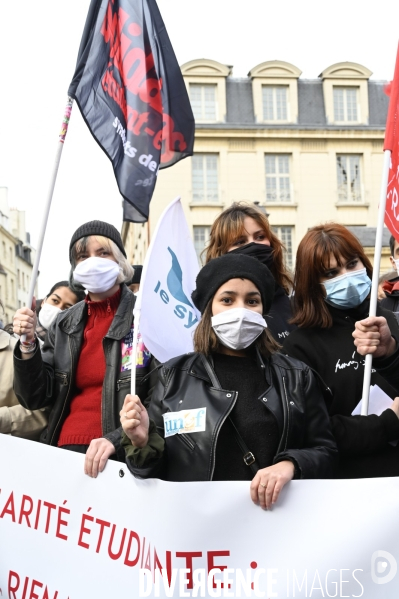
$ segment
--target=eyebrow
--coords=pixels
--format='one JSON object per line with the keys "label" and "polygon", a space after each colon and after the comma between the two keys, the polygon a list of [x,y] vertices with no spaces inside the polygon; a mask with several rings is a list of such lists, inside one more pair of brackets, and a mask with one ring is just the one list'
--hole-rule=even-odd
{"label": "eyebrow", "polygon": [[[238,293],[234,291],[230,291],[226,290],[226,291],[221,292],[221,295],[225,294],[233,296],[234,294],[234,296],[238,295]],[[260,298],[260,292],[257,291],[247,292],[246,296],[259,296]]]}
{"label": "eyebrow", "polygon": [[56,296],[60,301],[62,301],[61,297],[57,294],[56,294],[54,291],[52,295]]}

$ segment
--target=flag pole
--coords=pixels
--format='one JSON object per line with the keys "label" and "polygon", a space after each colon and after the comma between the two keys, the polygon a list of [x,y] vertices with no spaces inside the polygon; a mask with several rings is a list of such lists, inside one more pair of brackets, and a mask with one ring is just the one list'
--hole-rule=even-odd
{"label": "flag pole", "polygon": [[[27,303],[27,307],[30,308],[32,304],[36,282],[38,274],[39,266],[46,228],[56,181],[64,143],[68,128],[73,102],[73,98],[69,97],[66,105],[60,134],[53,167],[45,206],[42,219],[34,263],[32,273]],[[26,336],[22,336],[23,341]]]}
{"label": "flag pole", "polygon": [[[384,156],[383,169],[381,186],[377,226],[375,244],[374,261],[370,299],[370,307],[369,316],[374,317],[376,313],[378,294],[379,266],[381,261],[382,243],[387,193],[388,179],[390,166],[391,154],[391,150],[384,150]],[[364,377],[363,384],[361,414],[363,416],[368,416],[368,411],[370,387],[372,363],[372,354],[367,354],[365,358]]]}
{"label": "flag pole", "polygon": [[[154,244],[150,242],[145,257],[141,276],[140,287],[133,310],[134,318],[134,329],[132,351],[132,359],[134,362],[134,366],[132,363],[131,388],[131,395],[136,395],[136,378],[133,374],[133,366],[136,367],[137,351],[139,328],[141,314],[142,294],[141,290],[144,284],[147,270],[147,266],[151,258],[152,251]],[[181,200],[181,196],[177,196],[164,210],[158,221],[154,234],[151,238],[156,239],[157,233],[163,219],[164,214],[170,209],[172,205]]]}

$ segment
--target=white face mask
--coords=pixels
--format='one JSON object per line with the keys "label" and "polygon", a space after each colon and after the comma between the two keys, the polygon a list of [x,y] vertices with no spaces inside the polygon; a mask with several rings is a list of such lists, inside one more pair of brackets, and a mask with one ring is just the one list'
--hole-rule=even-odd
{"label": "white face mask", "polygon": [[395,264],[396,269],[399,276],[399,259],[393,259],[393,260]]}
{"label": "white face mask", "polygon": [[267,326],[266,322],[260,313],[244,308],[233,308],[222,312],[212,317],[211,320],[212,327],[220,342],[225,346],[235,350],[240,350],[248,347],[258,338]]}
{"label": "white face mask", "polygon": [[62,310],[56,306],[43,302],[38,317],[39,322],[45,329],[49,329],[51,324],[55,320],[57,316]]}
{"label": "white face mask", "polygon": [[74,280],[78,282],[88,291],[94,293],[102,293],[107,291],[113,287],[120,272],[120,268],[118,264],[113,261],[106,258],[96,257],[89,257],[77,265],[73,273]]}

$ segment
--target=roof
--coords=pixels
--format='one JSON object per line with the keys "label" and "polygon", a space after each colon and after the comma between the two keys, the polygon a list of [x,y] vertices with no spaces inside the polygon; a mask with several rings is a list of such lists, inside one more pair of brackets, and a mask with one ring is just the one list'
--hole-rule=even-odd
{"label": "roof", "polygon": [[[358,226],[348,226],[347,228],[358,238],[363,247],[375,247],[376,227]],[[384,228],[383,233],[383,247],[389,247],[390,232],[387,228]]]}
{"label": "roof", "polygon": [[232,124],[237,128],[277,128],[292,129],[304,128],[351,129],[384,129],[386,121],[389,100],[384,91],[385,81],[368,81],[369,107],[369,125],[328,125],[325,112],[322,81],[320,79],[314,80],[298,79],[298,124],[270,124],[256,123],[254,112],[254,107],[252,91],[252,82],[250,78],[242,78],[226,77],[226,91],[227,111],[225,123],[198,123],[196,128],[230,128]]}

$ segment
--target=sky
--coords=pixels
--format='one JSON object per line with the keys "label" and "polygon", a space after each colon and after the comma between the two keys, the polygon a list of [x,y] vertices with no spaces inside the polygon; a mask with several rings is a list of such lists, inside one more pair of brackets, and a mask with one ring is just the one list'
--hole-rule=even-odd
{"label": "sky", "polygon": [[[374,80],[392,80],[399,37],[398,20],[385,4],[385,10],[372,9],[364,0],[337,0],[333,3],[310,0],[287,0],[283,1],[253,0],[242,2],[233,0],[158,0],[158,4],[178,60],[180,64],[199,58],[208,58],[233,66],[233,76],[245,77],[250,69],[262,62],[276,59],[290,62],[302,70],[302,78],[316,78],[328,66],[341,61],[357,62],[372,70]],[[7,187],[10,206],[26,211],[28,229],[34,248],[37,242],[69,86],[74,71],[78,49],[89,5],[89,0],[19,0],[15,2],[0,0],[0,47],[2,59],[0,94],[0,187]],[[39,297],[43,297],[56,281],[67,278],[69,271],[68,251],[70,238],[77,227],[89,220],[98,219],[113,223],[120,231],[122,223],[122,200],[119,194],[110,162],[92,137],[75,104],[57,178],[40,264]],[[162,186],[162,170],[156,186]]]}

